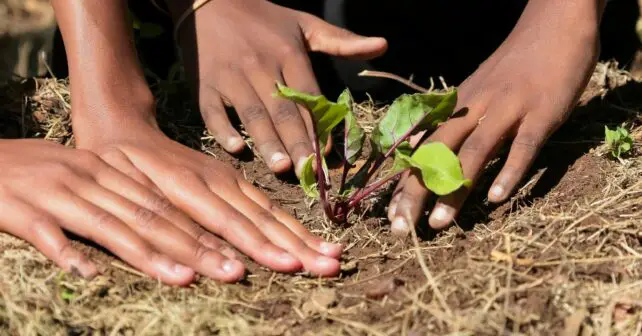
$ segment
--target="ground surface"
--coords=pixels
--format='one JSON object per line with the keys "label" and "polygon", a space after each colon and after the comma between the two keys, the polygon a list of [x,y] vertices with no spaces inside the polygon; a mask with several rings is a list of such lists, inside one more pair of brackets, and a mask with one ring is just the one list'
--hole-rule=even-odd
{"label": "ground surface", "polygon": [[[288,275],[272,273],[251,263],[248,279],[236,285],[223,285],[203,278],[188,288],[169,288],[141,275],[94,247],[82,247],[105,268],[105,273],[89,282],[64,273],[26,243],[0,233],[0,334],[142,335],[217,334],[413,335],[454,333],[479,335],[508,334],[623,335],[642,334],[642,158],[640,151],[642,86],[611,64],[600,64],[576,112],[544,149],[523,188],[509,203],[493,207],[485,203],[485,192],[498,163],[493,164],[468,203],[456,227],[439,233],[420,230],[420,244],[393,238],[383,217],[388,198],[385,194],[369,203],[369,210],[346,227],[336,227],[323,220],[317,204],[310,206],[296,184],[274,177],[260,160],[248,158],[240,160],[227,154],[206,135],[197,117],[179,122],[164,122],[165,130],[180,141],[233,164],[251,180],[321,236],[348,245],[342,274],[336,279],[316,279],[303,274]],[[0,121],[0,136],[35,136],[70,145],[74,142],[69,126],[68,92],[65,81],[39,80],[13,86],[0,94],[0,108],[14,112]],[[611,159],[602,144],[604,125],[615,126],[626,121],[638,139],[633,154],[622,161]],[[183,106],[180,89],[174,93],[161,83],[157,87],[163,120],[168,120]],[[361,113],[364,118],[375,118],[379,112],[365,104]]]}

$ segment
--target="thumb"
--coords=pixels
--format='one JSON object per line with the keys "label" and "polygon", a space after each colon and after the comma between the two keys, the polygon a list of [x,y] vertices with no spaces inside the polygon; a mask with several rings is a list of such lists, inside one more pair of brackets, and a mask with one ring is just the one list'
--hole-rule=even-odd
{"label": "thumb", "polygon": [[330,24],[319,18],[307,13],[300,13],[300,25],[306,40],[309,50],[315,52],[322,52],[330,55],[356,59],[368,60],[380,56],[386,52],[387,48],[387,42],[384,38],[378,37],[365,37],[335,26]]}

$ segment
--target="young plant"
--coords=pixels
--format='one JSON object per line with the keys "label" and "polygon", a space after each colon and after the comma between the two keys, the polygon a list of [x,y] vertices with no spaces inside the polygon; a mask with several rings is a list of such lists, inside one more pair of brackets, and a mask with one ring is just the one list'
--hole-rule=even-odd
{"label": "young plant", "polygon": [[[348,172],[361,156],[366,136],[364,130],[360,127],[352,110],[352,97],[347,88],[334,103],[322,95],[316,96],[303,93],[277,83],[277,90],[275,96],[287,99],[303,106],[311,113],[315,135],[314,144],[315,153],[308,157],[300,172],[300,184],[307,196],[320,200],[326,214],[332,221],[340,223],[345,221],[350,210],[354,209],[363,200],[388,182],[398,177],[407,170],[414,169],[419,172],[425,186],[437,195],[449,194],[464,186],[470,186],[471,181],[464,178],[458,157],[443,143],[434,142],[422,145],[413,150],[409,142],[411,136],[423,131],[432,131],[441,123],[447,120],[453,112],[457,99],[457,93],[455,89],[444,93],[433,92],[429,93],[405,94],[397,98],[374,129],[369,140],[372,148],[370,156],[360,170],[348,181]],[[344,130],[340,144],[342,148],[343,173],[337,193],[331,200],[329,194],[331,188],[325,159],[321,154],[321,148],[325,148],[332,131],[343,120]],[[384,162],[389,159],[393,160],[392,169],[376,182],[369,182],[383,166]]]}
{"label": "young plant", "polygon": [[611,153],[614,158],[621,158],[621,155],[626,153],[630,151],[632,147],[633,140],[629,133],[626,129],[622,127],[618,127],[614,130],[610,130],[606,125],[605,127],[605,142],[610,147]]}

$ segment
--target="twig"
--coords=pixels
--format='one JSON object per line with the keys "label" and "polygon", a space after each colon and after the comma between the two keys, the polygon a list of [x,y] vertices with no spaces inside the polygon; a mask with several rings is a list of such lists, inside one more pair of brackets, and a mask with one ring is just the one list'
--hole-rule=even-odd
{"label": "twig", "polygon": [[326,318],[343,324],[366,332],[369,335],[385,336],[386,334],[383,333],[372,328],[365,324],[355,321],[347,320],[340,318],[332,316],[327,316]]}
{"label": "twig", "polygon": [[114,261],[115,262],[111,262],[111,264],[112,266],[129,273],[144,278],[148,276],[136,270],[126,266]]}
{"label": "twig", "polygon": [[374,77],[391,79],[399,82],[417,91],[425,93],[431,90],[424,88],[421,86],[416,84],[411,81],[394,74],[385,72],[378,71],[364,70],[358,74],[358,76],[365,77]]}
{"label": "twig", "polygon": [[382,273],[351,283],[340,286],[343,288],[353,286],[359,284],[365,283],[383,276],[393,273],[402,267],[412,259],[413,258],[407,258],[402,262],[398,265],[391,269]]}
{"label": "twig", "polygon": [[410,232],[415,246],[415,253],[418,261],[423,272],[429,283],[432,288],[434,295],[437,299],[447,315],[451,316],[452,312],[449,307],[445,299],[439,289],[422,255],[420,247],[418,238],[414,228],[411,228]]}

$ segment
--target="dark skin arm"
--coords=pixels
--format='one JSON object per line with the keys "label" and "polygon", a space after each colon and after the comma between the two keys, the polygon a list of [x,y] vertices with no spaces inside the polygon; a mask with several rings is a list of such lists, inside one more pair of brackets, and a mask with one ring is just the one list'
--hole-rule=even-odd
{"label": "dark skin arm", "polygon": [[[168,208],[193,222],[199,223],[198,230],[188,232],[201,244],[190,247],[198,253],[180,254],[195,242],[162,243],[172,240],[168,227],[179,225],[174,221],[148,227],[154,234],[148,237],[148,243],[161,252],[203,274],[224,281],[236,281],[243,275],[244,266],[231,255],[225,255],[225,246],[216,236],[220,237],[259,263],[276,271],[290,272],[304,269],[319,275],[335,275],[339,270],[338,258],[342,250],[341,246],[325,242],[309,233],[303,225],[270,201],[268,197],[248,182],[232,167],[211,157],[188,148],[168,138],[159,130],[154,117],[154,100],[145,82],[132,42],[130,25],[126,21],[126,5],[124,0],[110,1],[89,0],[85,1],[54,0],[53,3],[64,40],[69,63],[73,104],[73,125],[78,147],[95,153],[103,160],[142,185],[153,190],[170,204]],[[203,246],[202,242],[212,242],[211,246]]]}
{"label": "dark skin arm", "polygon": [[[512,141],[508,158],[488,193],[488,199],[492,202],[502,202],[512,194],[532,164],[547,139],[567,118],[587,84],[599,54],[599,22],[605,6],[605,1],[568,0],[564,1],[545,0],[529,2],[523,14],[511,34],[492,56],[481,65],[459,88],[458,110],[467,108],[466,116],[454,118],[438,128],[427,141],[441,141],[457,152],[466,178],[476,181],[490,159],[494,157],[499,147]],[[405,234],[418,223],[430,194],[415,175],[407,175],[401,181],[390,204],[389,215],[394,233]],[[430,226],[438,229],[443,228],[452,223],[471,190],[464,188],[453,194],[439,199],[429,218]]]}
{"label": "dark skin arm", "polygon": [[[183,51],[186,62],[186,73],[198,95],[201,113],[209,130],[223,147],[230,152],[237,152],[243,149],[244,144],[240,136],[230,123],[222,102],[225,98],[235,109],[263,159],[274,172],[284,172],[296,167],[295,172],[313,151],[311,138],[312,130],[311,119],[308,112],[298,108],[294,103],[272,97],[277,81],[304,92],[320,94],[308,55],[308,50],[341,57],[369,59],[383,54],[388,47],[384,38],[367,38],[333,26],[318,18],[309,14],[279,6],[267,0],[213,0],[198,10],[180,27],[177,41]],[[170,11],[175,21],[192,4],[194,0],[167,0]]]}

